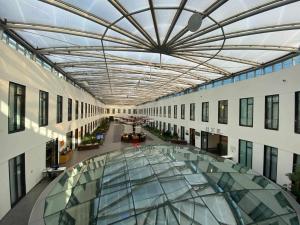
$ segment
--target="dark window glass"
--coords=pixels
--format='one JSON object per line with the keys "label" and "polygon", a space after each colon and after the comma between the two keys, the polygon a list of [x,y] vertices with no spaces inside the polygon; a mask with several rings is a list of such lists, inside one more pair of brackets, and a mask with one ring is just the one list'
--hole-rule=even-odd
{"label": "dark window glass", "polygon": [[79,104],[77,100],[75,102],[75,119],[77,120],[78,119],[79,109]]}
{"label": "dark window glass", "polygon": [[47,126],[48,124],[48,103],[49,99],[48,92],[42,91],[40,91],[39,94],[39,126]]}
{"label": "dark window glass", "polygon": [[228,122],[228,100],[222,100],[218,102],[218,123],[223,124],[227,124]]}
{"label": "dark window glass", "polygon": [[296,133],[300,133],[300,91],[298,92],[296,92],[295,95],[295,131]]}
{"label": "dark window glass", "polygon": [[162,114],[162,107],[160,106],[159,115],[161,118]]}
{"label": "dark window glass", "polygon": [[68,101],[68,121],[71,121],[72,119],[72,99],[69,98]]}
{"label": "dark window glass", "polygon": [[181,119],[185,119],[185,104],[181,104]]}
{"label": "dark window glass", "polygon": [[180,138],[181,140],[185,140],[185,128],[186,127],[182,126],[180,128]]}
{"label": "dark window glass", "polygon": [[273,181],[276,182],[277,176],[277,165],[278,149],[273,147],[268,146],[264,146],[264,175]]}
{"label": "dark window glass", "polygon": [[174,119],[178,118],[177,117],[177,105],[174,105]]}
{"label": "dark window glass", "polygon": [[273,95],[269,96],[266,96],[265,99],[265,128],[267,129],[278,130],[279,124],[279,95]]}
{"label": "dark window glass", "polygon": [[26,92],[25,86],[10,82],[9,85],[9,106],[8,127],[8,132],[11,133],[21,131],[25,129],[25,90]]}
{"label": "dark window glass", "polygon": [[191,103],[190,106],[190,119],[191,121],[195,121],[195,103]]}
{"label": "dark window glass", "polygon": [[239,140],[239,163],[244,166],[250,168],[252,168],[252,155],[253,143],[249,141],[241,140]]}
{"label": "dark window glass", "polygon": [[166,106],[164,106],[163,109],[163,117],[166,117]]}
{"label": "dark window glass", "polygon": [[168,118],[171,118],[171,106],[168,106]]}
{"label": "dark window glass", "polygon": [[84,104],[85,103],[81,102],[81,118],[83,118],[84,110]]}
{"label": "dark window glass", "polygon": [[58,95],[57,96],[57,123],[61,123],[63,119],[63,97]]}
{"label": "dark window glass", "polygon": [[250,98],[244,98],[240,99],[240,119],[239,117],[240,126],[245,126],[252,127],[253,125],[253,107],[254,101],[252,97]]}
{"label": "dark window glass", "polygon": [[87,103],[85,103],[85,118],[87,118]]}
{"label": "dark window glass", "polygon": [[91,107],[89,103],[88,105],[88,117],[90,117],[91,113]]}
{"label": "dark window glass", "polygon": [[209,120],[209,102],[203,102],[202,105],[202,122],[208,122]]}

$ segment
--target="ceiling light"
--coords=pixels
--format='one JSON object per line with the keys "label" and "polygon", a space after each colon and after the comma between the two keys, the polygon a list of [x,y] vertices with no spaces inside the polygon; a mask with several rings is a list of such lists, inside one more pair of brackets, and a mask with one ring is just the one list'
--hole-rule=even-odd
{"label": "ceiling light", "polygon": [[199,13],[195,12],[190,18],[188,22],[188,23],[187,27],[189,31],[194,32],[198,30],[201,26],[202,22],[202,15]]}

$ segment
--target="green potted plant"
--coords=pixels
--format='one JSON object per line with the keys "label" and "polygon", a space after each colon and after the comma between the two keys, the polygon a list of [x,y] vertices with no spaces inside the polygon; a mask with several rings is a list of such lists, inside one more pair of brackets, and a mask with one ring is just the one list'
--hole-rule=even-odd
{"label": "green potted plant", "polygon": [[300,203],[300,165],[298,165],[295,167],[295,171],[291,173],[288,173],[287,175],[291,181],[292,182],[291,187],[291,191],[295,196],[298,203]]}

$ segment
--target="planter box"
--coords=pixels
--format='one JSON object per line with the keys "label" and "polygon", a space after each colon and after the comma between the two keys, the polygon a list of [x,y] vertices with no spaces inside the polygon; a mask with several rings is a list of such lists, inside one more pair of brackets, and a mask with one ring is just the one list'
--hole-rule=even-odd
{"label": "planter box", "polygon": [[78,147],[78,151],[91,150],[99,148],[100,144],[98,143],[92,143],[94,144],[89,144],[81,145],[81,143]]}
{"label": "planter box", "polygon": [[68,152],[67,153],[62,155],[61,153],[59,159],[59,164],[63,164],[67,162],[71,159],[73,154],[73,150],[72,150]]}

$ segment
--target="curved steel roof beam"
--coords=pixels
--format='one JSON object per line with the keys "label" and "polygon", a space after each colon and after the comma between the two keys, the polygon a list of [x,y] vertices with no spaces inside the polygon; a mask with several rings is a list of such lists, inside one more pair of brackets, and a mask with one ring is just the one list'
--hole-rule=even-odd
{"label": "curved steel roof beam", "polygon": [[[61,52],[66,51],[64,52],[75,51],[94,51],[99,52],[97,51],[102,51],[102,46],[71,46],[69,47],[61,47],[43,48],[37,49],[38,52],[42,54],[51,54],[57,52]],[[110,46],[105,46],[105,51],[119,51],[138,52],[149,52],[149,50],[132,47],[128,47]]]}
{"label": "curved steel roof beam", "polygon": [[[300,23],[290,23],[292,24],[288,24],[278,25],[268,26],[250,29],[243,30],[232,32],[226,34],[226,39],[238,38],[239,37],[254,35],[259,34],[275,32],[291,30],[300,29]],[[201,39],[194,41],[186,42],[186,44],[182,44],[179,49],[182,49],[190,47],[197,45],[209,43],[217,41],[223,40],[224,37],[221,35],[217,35],[210,37]]]}
{"label": "curved steel roof beam", "polygon": [[29,30],[36,30],[49,32],[66,34],[71,35],[78,36],[95,39],[100,40],[108,41],[116,43],[130,46],[139,48],[146,49],[145,47],[140,45],[135,42],[128,41],[123,39],[107,36],[103,37],[101,34],[90,32],[83,31],[75,29],[60,27],[53,26],[40,24],[27,23],[11,22],[12,21],[5,23],[5,28],[8,29]]}
{"label": "curved steel roof beam", "polygon": [[223,48],[221,45],[213,45],[207,46],[199,45],[195,45],[195,46],[187,48],[182,49],[180,48],[176,48],[175,47],[174,52],[180,51],[185,52],[189,51],[190,52],[197,52],[214,50],[218,50],[222,47],[222,50],[262,50],[279,51],[296,52],[300,52],[300,49],[295,47],[286,46],[266,45],[224,45]]}
{"label": "curved steel roof beam", "polygon": [[223,27],[233,23],[250,17],[270,10],[289,4],[299,1],[300,0],[274,0],[276,1],[269,2],[267,3],[253,8],[237,14],[225,19],[218,24],[214,24],[204,29],[198,31],[186,37],[179,40],[175,43],[170,41],[170,45],[174,47],[198,37],[205,34],[213,31],[217,29],[219,29],[219,25]]}
{"label": "curved steel roof beam", "polygon": [[136,21],[122,5],[116,0],[108,0],[117,10],[119,12],[137,29],[152,45],[153,46],[157,46],[157,45],[150,35],[146,32],[142,26]]}
{"label": "curved steel roof beam", "polygon": [[[217,0],[207,8],[203,13],[205,16],[203,18],[204,20],[206,16],[209,15],[219,8],[229,0]],[[186,26],[177,33],[167,44],[167,46],[170,46],[183,36],[185,34],[189,31],[187,27],[188,26]],[[195,10],[196,12],[196,9]]]}
{"label": "curved steel roof beam", "polygon": [[141,44],[150,47],[149,43],[144,42],[148,40],[144,40],[133,34],[128,32],[120,27],[116,25],[111,26],[109,22],[89,12],[79,8],[71,4],[58,0],[38,0],[40,1],[54,6],[60,8],[64,10],[72,13],[89,20],[98,24],[105,27],[109,27],[112,30],[132,39]]}
{"label": "curved steel roof beam", "polygon": [[[213,58],[216,59],[220,60],[233,62],[250,65],[255,66],[260,66],[261,64],[250,60],[246,60],[238,58],[225,56],[219,54]],[[195,52],[191,52],[185,51],[187,52],[173,52],[177,55],[184,56],[198,57],[207,58],[212,58],[213,54],[201,53],[202,52],[197,53]]]}

